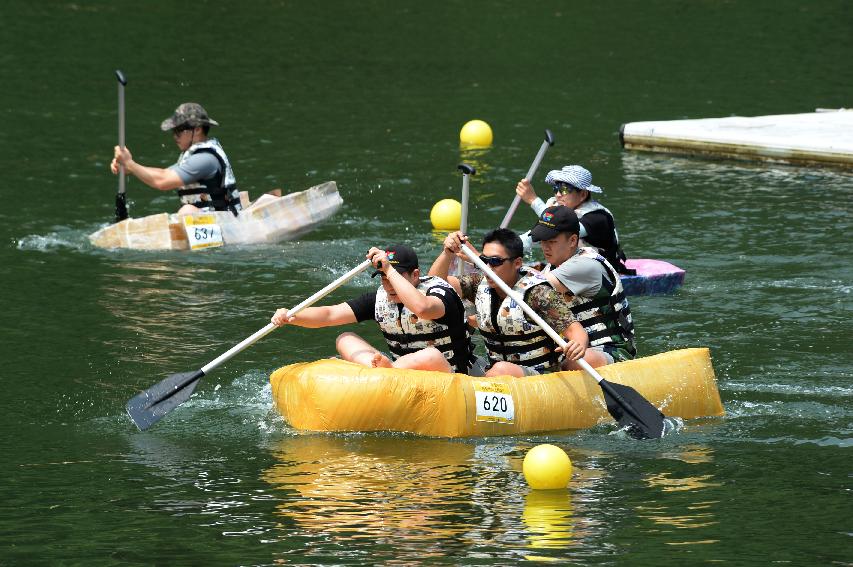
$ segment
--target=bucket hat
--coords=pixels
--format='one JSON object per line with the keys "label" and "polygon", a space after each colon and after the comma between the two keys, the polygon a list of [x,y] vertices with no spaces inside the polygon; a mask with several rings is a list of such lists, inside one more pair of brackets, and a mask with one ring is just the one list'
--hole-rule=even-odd
{"label": "bucket hat", "polygon": [[596,193],[604,193],[602,188],[592,184],[592,175],[587,169],[579,165],[570,165],[564,167],[560,170],[553,170],[548,173],[545,179],[546,183],[553,186],[560,182],[569,184],[573,187]]}
{"label": "bucket hat", "polygon": [[183,103],[177,107],[172,116],[164,120],[161,124],[161,130],[167,131],[185,124],[194,127],[208,125],[217,126],[220,124],[209,117],[206,111],[200,104],[192,102]]}

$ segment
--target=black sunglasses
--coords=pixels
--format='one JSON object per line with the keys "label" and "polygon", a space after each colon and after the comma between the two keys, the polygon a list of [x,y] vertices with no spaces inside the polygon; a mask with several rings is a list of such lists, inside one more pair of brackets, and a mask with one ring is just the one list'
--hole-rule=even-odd
{"label": "black sunglasses", "polygon": [[484,263],[492,267],[496,267],[501,265],[507,261],[513,260],[515,258],[505,258],[497,256],[490,256],[480,255],[480,260]]}
{"label": "black sunglasses", "polygon": [[172,131],[173,135],[177,136],[181,134],[183,132],[189,130],[193,130],[193,127],[189,125],[184,125],[173,128]]}
{"label": "black sunglasses", "polygon": [[564,182],[558,182],[553,185],[554,194],[559,194],[566,195],[574,192],[579,192],[583,190]]}

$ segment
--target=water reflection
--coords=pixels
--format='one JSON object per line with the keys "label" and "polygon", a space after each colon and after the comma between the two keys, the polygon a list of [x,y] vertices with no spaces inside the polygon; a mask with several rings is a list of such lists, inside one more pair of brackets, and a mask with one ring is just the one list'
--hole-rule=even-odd
{"label": "water reflection", "polygon": [[[644,481],[650,489],[672,495],[665,498],[656,498],[654,503],[638,507],[639,516],[651,521],[655,526],[655,531],[672,529],[672,535],[677,535],[677,541],[667,541],[671,545],[709,544],[717,541],[704,538],[690,541],[687,530],[704,529],[719,523],[715,511],[719,503],[709,491],[721,486],[721,482],[716,481],[714,474],[707,472],[713,461],[713,448],[701,445],[690,445],[679,451],[664,453],[662,457],[680,461],[691,468],[696,467],[702,469],[696,474],[680,474],[672,470],[660,471],[646,475]],[[708,533],[704,531],[698,532],[704,536]]]}
{"label": "water reflection", "polygon": [[460,146],[460,163],[465,163],[475,168],[476,174],[469,178],[472,184],[477,183],[483,184],[487,178],[487,174],[491,171],[492,167],[490,163],[487,159],[490,149],[488,148],[468,147]]}
{"label": "water reflection", "polygon": [[469,462],[473,455],[473,447],[469,444],[439,440],[374,437],[336,437],[313,435],[302,435],[284,439],[272,450],[279,463],[264,472],[262,478],[281,491],[296,492],[277,507],[278,514],[297,524],[300,528],[340,541],[358,538],[371,538],[378,544],[384,543],[398,545],[402,542],[435,542],[462,537],[470,526],[458,521],[458,514],[470,505],[472,480]]}
{"label": "water reflection", "polygon": [[574,531],[573,508],[570,490],[532,490],[526,495],[522,520],[527,529],[528,546],[532,550],[564,548],[572,541]]}
{"label": "water reflection", "polygon": [[279,440],[271,452],[278,463],[264,471],[261,477],[281,495],[275,511],[285,538],[296,533],[318,539],[324,546],[345,546],[356,540],[367,539],[377,546],[393,546],[398,559],[410,551],[442,558],[455,549],[481,549],[484,558],[497,549],[516,557],[547,561],[565,557],[567,548],[592,535],[591,522],[574,518],[577,495],[599,479],[600,473],[587,474],[579,467],[570,490],[532,491],[526,486],[520,471],[524,453],[531,447],[500,443],[480,443],[384,436],[362,436],[297,435]]}
{"label": "water reflection", "polygon": [[218,269],[201,264],[185,265],[177,262],[147,260],[121,263],[120,269],[104,273],[99,286],[98,303],[113,316],[114,324],[122,330],[115,341],[124,342],[128,334],[134,336],[137,348],[122,355],[125,360],[152,362],[165,362],[172,359],[176,343],[187,345],[183,352],[216,349],[222,337],[210,330],[222,328],[225,318],[236,313],[235,293],[230,293]]}

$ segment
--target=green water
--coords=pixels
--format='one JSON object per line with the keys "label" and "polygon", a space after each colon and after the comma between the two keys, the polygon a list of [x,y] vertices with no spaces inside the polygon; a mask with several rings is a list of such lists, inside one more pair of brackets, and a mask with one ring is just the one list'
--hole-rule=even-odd
{"label": "green water", "polygon": [[[381,563],[509,564],[549,560],[587,564],[849,564],[853,559],[850,483],[853,418],[850,236],[853,182],[851,172],[625,153],[618,146],[618,126],[627,121],[808,112],[817,107],[849,107],[853,73],[853,4],[837,1],[437,3],[252,2],[243,7],[219,2],[11,2],[0,5],[0,163],[4,172],[0,226],[2,398],[0,565],[231,565]],[[606,427],[554,435],[450,441],[397,435],[307,435],[292,430],[273,410],[267,375],[278,366],[330,355],[337,330],[281,329],[202,380],[197,395],[147,433],[138,433],[123,412],[125,400],[172,373],[196,369],[266,324],[275,307],[294,305],[361,261],[367,247],[405,239],[430,260],[440,249],[427,218],[433,202],[460,194],[459,161],[473,163],[471,232],[476,238],[500,222],[547,129],[557,137],[537,176],[571,162],[588,166],[617,218],[628,256],[666,259],[688,270],[685,286],[673,296],[632,298],[642,355],[698,345],[710,347],[727,416],[688,422],[680,433],[648,444],[626,439]],[[166,166],[177,150],[158,125],[181,101],[198,100],[217,121],[241,186],[256,195],[276,186],[295,191],[334,178],[346,203],[333,220],[295,243],[189,254],[96,250],[86,236],[112,218],[116,179],[107,170],[117,135],[115,68],[127,74],[127,142],[139,162]],[[553,493],[530,492],[519,471],[526,449],[545,441],[564,447],[575,464],[571,488]],[[458,129],[472,117],[489,121],[496,135],[491,150],[460,155]],[[177,209],[176,200],[129,180],[133,216]],[[376,284],[362,275],[329,298],[339,302]],[[532,213],[520,208],[512,225],[520,230],[533,222]],[[357,330],[378,343],[379,333],[365,325]]]}

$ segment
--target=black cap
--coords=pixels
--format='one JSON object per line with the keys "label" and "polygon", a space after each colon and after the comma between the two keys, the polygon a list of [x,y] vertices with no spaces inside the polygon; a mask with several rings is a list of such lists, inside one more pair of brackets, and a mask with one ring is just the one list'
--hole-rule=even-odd
{"label": "black cap", "polygon": [[[410,272],[419,267],[418,257],[415,251],[409,246],[401,244],[398,244],[387,247],[385,251],[389,262],[398,272]],[[381,271],[376,271],[370,276],[373,277],[382,273]]]}
{"label": "black cap", "polygon": [[549,240],[555,237],[560,233],[565,232],[572,234],[578,234],[580,227],[577,215],[572,208],[561,206],[554,206],[545,209],[536,224],[531,230],[531,236],[533,241]]}

